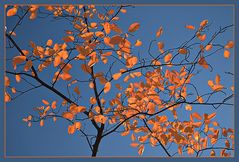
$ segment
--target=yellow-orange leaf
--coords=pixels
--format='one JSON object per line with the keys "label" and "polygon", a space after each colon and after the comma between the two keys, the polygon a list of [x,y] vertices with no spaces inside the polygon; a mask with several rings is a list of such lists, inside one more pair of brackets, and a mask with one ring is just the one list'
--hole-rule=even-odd
{"label": "yellow-orange leaf", "polygon": [[75,126],[73,125],[69,125],[68,128],[68,134],[74,134],[75,132]]}
{"label": "yellow-orange leaf", "polygon": [[103,24],[104,29],[106,34],[110,34],[111,30],[110,25],[110,23],[106,22]]}
{"label": "yellow-orange leaf", "polygon": [[25,61],[26,60],[26,56],[17,56],[15,57],[14,57],[12,62],[14,69],[15,71],[18,63],[19,64]]}
{"label": "yellow-orange leaf", "polygon": [[170,62],[172,58],[172,54],[170,53],[168,54],[164,57],[165,64],[166,63]]}
{"label": "yellow-orange leaf", "polygon": [[192,25],[187,25],[185,26],[187,29],[194,30],[195,30],[195,27]]}
{"label": "yellow-orange leaf", "polygon": [[68,112],[63,112],[62,115],[62,117],[67,118],[65,119],[73,120],[74,116],[72,113]]}
{"label": "yellow-orange leaf", "polygon": [[58,54],[54,59],[54,67],[57,67],[61,62],[61,58]]}
{"label": "yellow-orange leaf", "polygon": [[159,49],[162,50],[164,47],[164,43],[162,42],[158,42],[157,44]]}
{"label": "yellow-orange leaf", "polygon": [[80,130],[81,128],[81,123],[79,122],[75,122],[74,125],[77,130]]}
{"label": "yellow-orange leaf", "polygon": [[110,91],[111,87],[111,83],[109,82],[107,82],[104,87],[104,93],[108,93]]}
{"label": "yellow-orange leaf", "polygon": [[56,109],[56,103],[58,102],[54,101],[53,101],[51,105],[52,109]]}
{"label": "yellow-orange leaf", "polygon": [[68,81],[72,79],[72,76],[68,73],[64,73],[60,75],[61,79],[64,80]]}
{"label": "yellow-orange leaf", "polygon": [[49,105],[49,102],[43,99],[42,102],[43,104],[48,105]]}
{"label": "yellow-orange leaf", "polygon": [[163,31],[163,29],[161,25],[160,27],[156,33],[156,37],[160,37],[162,35]]}
{"label": "yellow-orange leaf", "polygon": [[14,16],[17,12],[17,8],[15,7],[12,8],[7,11],[7,16]]}
{"label": "yellow-orange leaf", "polygon": [[185,106],[185,108],[186,110],[191,111],[192,110],[192,106],[188,104]]}
{"label": "yellow-orange leaf", "polygon": [[200,65],[205,68],[207,69],[209,66],[204,57],[200,57],[198,61],[199,65]]}
{"label": "yellow-orange leaf", "polygon": [[102,115],[96,115],[98,116],[94,116],[94,120],[99,123],[105,124],[108,118]]}
{"label": "yellow-orange leaf", "polygon": [[133,147],[138,147],[140,145],[137,143],[131,143],[130,146]]}
{"label": "yellow-orange leaf", "polygon": [[233,48],[234,46],[234,41],[228,41],[226,45],[225,44],[225,48]]}
{"label": "yellow-orange leaf", "polygon": [[136,46],[141,46],[142,45],[142,41],[138,40],[136,40],[135,45]]}
{"label": "yellow-orange leaf", "polygon": [[95,35],[98,37],[102,38],[106,35],[101,31],[97,31],[96,33],[95,31]]}
{"label": "yellow-orange leaf", "polygon": [[192,117],[193,117],[199,120],[202,120],[202,118],[197,112],[193,112],[195,113],[192,113]]}
{"label": "yellow-orange leaf", "polygon": [[208,20],[206,20],[208,19],[204,20],[200,23],[200,27],[203,27],[207,25],[208,24]]}
{"label": "yellow-orange leaf", "polygon": [[129,28],[128,29],[129,32],[133,32],[137,31],[140,27],[140,24],[136,22],[136,23],[131,24]]}
{"label": "yellow-orange leaf", "polygon": [[121,76],[121,73],[114,73],[116,74],[112,74],[114,75],[112,76],[114,80],[118,80]]}
{"label": "yellow-orange leaf", "polygon": [[11,100],[11,99],[10,95],[6,92],[5,91],[4,100],[6,102],[10,102]]}
{"label": "yellow-orange leaf", "polygon": [[205,48],[206,51],[208,51],[212,49],[212,44],[208,44]]}
{"label": "yellow-orange leaf", "polygon": [[52,39],[49,39],[46,44],[48,46],[52,46],[53,42]]}
{"label": "yellow-orange leaf", "polygon": [[32,61],[30,60],[28,60],[25,65],[24,67],[24,71],[29,71],[32,66]]}
{"label": "yellow-orange leaf", "polygon": [[228,50],[224,50],[224,56],[225,58],[229,58],[230,56],[230,52]]}
{"label": "yellow-orange leaf", "polygon": [[181,155],[182,155],[182,146],[178,146],[178,154]]}
{"label": "yellow-orange leaf", "polygon": [[144,145],[143,144],[139,146],[138,150],[138,154],[141,155],[143,154],[144,150]]}
{"label": "yellow-orange leaf", "polygon": [[111,24],[111,30],[112,30],[120,34],[122,33],[122,30],[115,24]]}
{"label": "yellow-orange leaf", "polygon": [[135,57],[131,57],[126,60],[126,66],[127,68],[131,68],[137,63],[138,59],[138,58],[134,56]]}
{"label": "yellow-orange leaf", "polygon": [[42,120],[44,119],[40,120],[40,126],[43,127],[44,125],[44,120]]}

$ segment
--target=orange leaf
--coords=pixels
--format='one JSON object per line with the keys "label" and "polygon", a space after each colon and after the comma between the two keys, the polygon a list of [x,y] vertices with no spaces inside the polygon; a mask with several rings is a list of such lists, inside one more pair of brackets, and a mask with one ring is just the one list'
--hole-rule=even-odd
{"label": "orange leaf", "polygon": [[185,106],[185,108],[186,110],[191,111],[192,110],[192,106],[188,104]]}
{"label": "orange leaf", "polygon": [[141,155],[143,154],[144,150],[144,145],[143,144],[139,146],[138,150],[138,154]]}
{"label": "orange leaf", "polygon": [[185,27],[190,30],[195,30],[195,27],[192,25],[186,25]]}
{"label": "orange leaf", "polygon": [[81,123],[79,122],[75,122],[74,125],[77,130],[80,130],[81,128]]}
{"label": "orange leaf", "polygon": [[44,103],[42,104],[49,105],[49,102],[43,99],[42,101]]}
{"label": "orange leaf", "polygon": [[58,54],[54,59],[54,67],[57,67],[61,62],[61,58]]}
{"label": "orange leaf", "polygon": [[106,34],[109,34],[111,30],[110,25],[110,23],[106,22],[103,24],[104,29]]}
{"label": "orange leaf", "polygon": [[217,74],[215,78],[215,84],[220,84],[220,75]]}
{"label": "orange leaf", "polygon": [[166,63],[170,62],[172,58],[172,54],[170,53],[168,54],[164,57],[165,64]]}
{"label": "orange leaf", "polygon": [[122,30],[115,24],[111,24],[110,28],[111,26],[111,30],[112,30],[120,34],[122,33]]}
{"label": "orange leaf", "polygon": [[206,51],[208,51],[212,49],[212,44],[208,44],[205,48]]}
{"label": "orange leaf", "polygon": [[187,54],[187,49],[183,48],[181,48],[177,51],[181,54]]}
{"label": "orange leaf", "polygon": [[107,82],[104,87],[104,93],[106,93],[110,91],[111,87],[111,83],[109,82]]}
{"label": "orange leaf", "polygon": [[79,87],[77,85],[74,89],[74,92],[79,95],[80,95]]}
{"label": "orange leaf", "polygon": [[81,67],[84,72],[87,73],[91,74],[92,72],[91,68],[87,65],[86,64],[82,64]]}
{"label": "orange leaf", "polygon": [[141,46],[142,45],[142,41],[138,40],[136,40],[135,46]]}
{"label": "orange leaf", "polygon": [[62,115],[62,117],[70,120],[73,120],[74,116],[72,113],[68,112],[63,112]]}
{"label": "orange leaf", "polygon": [[121,43],[123,39],[121,36],[117,35],[116,35],[111,38],[109,43],[115,45]]}
{"label": "orange leaf", "polygon": [[138,58],[134,56],[135,57],[131,57],[126,60],[126,66],[127,68],[131,68],[138,62]]}
{"label": "orange leaf", "polygon": [[224,50],[224,57],[228,59],[230,56],[230,52],[228,50]]}
{"label": "orange leaf", "polygon": [[43,127],[44,125],[44,120],[42,120],[44,119],[40,120],[40,126]]}
{"label": "orange leaf", "polygon": [[157,44],[159,49],[162,50],[164,47],[164,43],[162,42],[158,42]]}
{"label": "orange leaf", "polygon": [[138,147],[140,145],[137,143],[131,143],[130,146],[133,147]]}
{"label": "orange leaf", "polygon": [[68,128],[68,134],[74,134],[75,130],[75,126],[73,125],[69,125]]}
{"label": "orange leaf", "polygon": [[26,56],[18,56],[14,57],[12,62],[14,69],[15,71],[16,69],[17,64],[19,64],[25,61],[26,60]]}
{"label": "orange leaf", "polygon": [[198,61],[199,65],[200,65],[205,68],[207,69],[209,66],[204,57],[200,57]]}
{"label": "orange leaf", "polygon": [[52,46],[53,42],[52,39],[49,39],[46,44],[48,46]]}
{"label": "orange leaf", "polygon": [[133,25],[132,23],[128,29],[129,32],[133,32],[137,31],[140,27],[140,24],[138,23],[133,23]]}
{"label": "orange leaf", "polygon": [[52,109],[56,109],[56,103],[58,102],[54,101],[53,101],[51,105]]}
{"label": "orange leaf", "polygon": [[5,91],[4,101],[6,102],[10,102],[11,100],[11,99],[10,95],[6,92]]}
{"label": "orange leaf", "polygon": [[32,66],[32,61],[30,60],[28,60],[25,65],[24,67],[24,71],[29,71]]}
{"label": "orange leaf", "polygon": [[206,20],[208,19],[204,20],[200,23],[200,27],[203,27],[207,25],[208,24],[208,20]]}
{"label": "orange leaf", "polygon": [[95,31],[95,35],[100,38],[102,38],[106,35],[101,31],[97,31],[96,33]]}
{"label": "orange leaf", "polygon": [[163,29],[161,25],[160,27],[156,33],[156,37],[160,37],[162,35],[163,31]]}
{"label": "orange leaf", "polygon": [[61,79],[63,80],[67,80],[68,81],[72,79],[72,76],[71,75],[67,73],[64,73],[60,75]]}
{"label": "orange leaf", "polygon": [[233,48],[234,46],[234,41],[228,41],[226,45],[225,44],[225,48]]}
{"label": "orange leaf", "polygon": [[7,16],[14,16],[17,12],[17,8],[15,7],[12,8],[7,11]]}
{"label": "orange leaf", "polygon": [[15,75],[15,78],[17,82],[20,82],[21,80],[21,76],[19,75]]}
{"label": "orange leaf", "polygon": [[114,73],[116,74],[112,74],[114,75],[112,76],[114,80],[118,80],[121,76],[121,73]]}
{"label": "orange leaf", "polygon": [[67,43],[69,42],[73,42],[74,40],[74,36],[67,36],[61,39],[63,40],[63,41]]}
{"label": "orange leaf", "polygon": [[193,117],[199,120],[202,120],[202,118],[197,112],[193,112],[195,113],[192,113],[192,117]]}

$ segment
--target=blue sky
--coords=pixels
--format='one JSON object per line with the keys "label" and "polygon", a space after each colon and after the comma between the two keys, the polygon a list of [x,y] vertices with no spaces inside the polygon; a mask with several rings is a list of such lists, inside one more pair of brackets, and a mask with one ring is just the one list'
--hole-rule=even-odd
{"label": "blue sky", "polygon": [[[26,124],[22,122],[22,118],[33,112],[32,108],[41,105],[41,99],[61,100],[46,89],[40,88],[17,99],[13,102],[7,104],[7,155],[17,155],[21,156],[28,155],[81,155],[86,156],[91,155],[84,139],[79,137],[79,134],[67,135],[67,129],[68,123],[62,120],[58,120],[55,124],[51,121],[46,121],[45,126],[40,128],[38,124],[33,124],[32,128],[28,128]],[[197,26],[203,19],[208,19],[211,24],[209,33],[211,34],[217,31],[221,25],[221,27],[233,24],[233,8],[230,6],[141,6],[129,7],[126,14],[121,14],[118,25],[125,31],[132,22],[140,22],[140,30],[136,32],[134,40],[139,39],[143,41],[143,46],[133,50],[135,53],[139,53],[140,56],[147,58],[148,56],[147,50],[149,45],[149,41],[155,39],[155,33],[160,26],[163,26],[164,32],[158,41],[164,41],[166,48],[178,46],[192,36],[193,32],[184,28],[185,24],[191,24]],[[31,40],[38,44],[44,44],[50,37],[55,42],[59,42],[64,35],[64,30],[72,28],[69,23],[61,20],[57,21],[49,21],[49,19],[37,19],[33,21],[25,19],[21,25],[16,30],[17,36],[15,39],[22,49],[29,49],[29,41]],[[209,89],[207,86],[207,80],[215,78],[216,74],[222,74],[222,84],[229,88],[233,83],[233,79],[223,72],[228,71],[233,72],[233,51],[229,60],[224,59],[222,52],[219,52],[217,57],[212,57],[209,61],[215,66],[214,71],[210,73],[201,68],[201,77],[196,77],[192,82],[200,88],[198,93],[202,93]],[[122,137],[117,134],[113,134],[103,140],[99,152],[98,156],[137,156],[137,149],[130,147],[130,136]],[[221,126],[234,127],[233,107],[222,107],[217,112],[216,120],[223,121]],[[152,148],[147,146],[143,156],[159,156],[163,154],[160,148]],[[224,44],[229,40],[233,39],[233,30],[229,30],[217,39],[218,43]],[[7,26],[10,31],[18,19],[11,17],[7,19]],[[211,113],[213,108],[198,106],[194,111]],[[10,58],[18,53],[15,49],[7,50],[7,58]],[[87,84],[82,84],[79,89],[87,95],[91,94],[86,90]],[[43,73],[42,76],[47,81],[49,81],[49,73]],[[64,92],[65,91],[62,87],[62,82],[55,86]],[[187,118],[187,114],[183,112],[178,115]],[[11,69],[11,62],[7,62],[7,69]],[[17,84],[17,87],[24,88],[24,85]],[[88,101],[88,99],[83,97],[82,102]],[[84,77],[84,76],[78,73],[79,77]],[[156,54],[156,48],[152,49]],[[121,66],[116,64],[116,68]],[[104,69],[97,68],[99,71]],[[74,70],[74,74],[78,72]]]}

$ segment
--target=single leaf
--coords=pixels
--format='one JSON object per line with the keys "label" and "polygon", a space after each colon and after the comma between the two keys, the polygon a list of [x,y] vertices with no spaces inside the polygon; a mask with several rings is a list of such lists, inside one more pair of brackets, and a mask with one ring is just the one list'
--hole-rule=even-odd
{"label": "single leaf", "polygon": [[7,11],[7,16],[12,16],[16,15],[16,14],[18,10],[16,7],[13,7]]}
{"label": "single leaf", "polygon": [[228,59],[230,56],[230,51],[226,50],[224,50],[224,57]]}
{"label": "single leaf", "polygon": [[110,91],[111,87],[111,83],[109,82],[107,82],[104,87],[104,93],[108,93]]}
{"label": "single leaf", "polygon": [[234,47],[234,41],[228,41],[226,45],[225,44],[225,48],[229,48],[227,49],[232,48]]}
{"label": "single leaf", "polygon": [[106,34],[110,34],[111,31],[110,24],[109,22],[105,22],[103,25],[104,30]]}
{"label": "single leaf", "polygon": [[55,101],[53,101],[51,105],[52,109],[56,109],[56,106],[57,102]]}
{"label": "single leaf", "polygon": [[67,36],[61,39],[63,40],[63,41],[67,43],[69,42],[73,42],[74,40],[74,36]]}
{"label": "single leaf", "polygon": [[206,51],[210,51],[212,48],[213,47],[212,44],[208,44],[205,48]]}
{"label": "single leaf", "polygon": [[138,40],[136,40],[135,45],[136,47],[137,45],[137,47],[142,45],[142,41]]}
{"label": "single leaf", "polygon": [[122,74],[120,72],[118,73],[113,74],[113,76],[112,76],[114,80],[118,80],[120,78]]}
{"label": "single leaf", "polygon": [[81,128],[81,123],[79,122],[75,122],[74,125],[77,130],[80,130]]}
{"label": "single leaf", "polygon": [[187,49],[183,48],[181,48],[177,51],[181,54],[187,54]]}
{"label": "single leaf", "polygon": [[21,81],[21,77],[18,73],[16,76],[15,74],[15,78],[17,82],[20,82]]}
{"label": "single leaf", "polygon": [[49,105],[49,102],[43,99],[42,102],[43,104],[48,105]]}
{"label": "single leaf", "polygon": [[144,150],[144,145],[143,144],[139,146],[138,150],[138,154],[141,155],[143,154]]}
{"label": "single leaf", "polygon": [[162,35],[163,31],[163,29],[161,25],[160,27],[156,33],[156,37],[158,38]]}
{"label": "single leaf", "polygon": [[73,120],[74,116],[72,113],[68,112],[63,112],[62,115],[62,117],[70,120]]}
{"label": "single leaf", "polygon": [[185,27],[190,30],[195,30],[195,26],[191,25],[186,25]]}
{"label": "single leaf", "polygon": [[75,133],[75,126],[73,125],[69,125],[68,128],[68,134],[70,134],[70,135]]}
{"label": "single leaf", "polygon": [[202,118],[197,112],[193,112],[195,113],[192,113],[192,117],[193,117],[199,120],[202,120]]}
{"label": "single leaf", "polygon": [[133,32],[137,31],[140,27],[140,24],[136,22],[136,23],[131,24],[129,28],[128,29],[129,32]]}

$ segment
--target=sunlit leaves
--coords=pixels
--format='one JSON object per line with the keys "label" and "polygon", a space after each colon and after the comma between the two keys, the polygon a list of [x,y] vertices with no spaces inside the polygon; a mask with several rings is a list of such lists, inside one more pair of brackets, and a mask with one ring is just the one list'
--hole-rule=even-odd
{"label": "sunlit leaves", "polygon": [[6,92],[5,91],[4,100],[6,102],[10,102],[11,100],[11,96]]}
{"label": "sunlit leaves", "polygon": [[136,22],[132,24],[131,24],[128,29],[129,32],[135,32],[136,31],[140,28],[140,24]]}
{"label": "sunlit leaves", "polygon": [[192,117],[199,120],[202,120],[202,116],[196,112],[194,112],[193,114],[192,112]]}
{"label": "sunlit leaves", "polygon": [[230,51],[228,50],[224,50],[224,57],[228,59],[230,56]]}
{"label": "sunlit leaves", "polygon": [[198,61],[199,65],[200,65],[205,68],[207,69],[209,66],[204,57],[200,57]]}
{"label": "sunlit leaves", "polygon": [[110,23],[109,22],[105,22],[103,25],[105,33],[108,34],[110,34],[111,30]]}
{"label": "sunlit leaves", "polygon": [[135,45],[136,47],[137,45],[137,47],[142,45],[142,41],[138,40],[136,40]]}
{"label": "sunlit leaves", "polygon": [[51,105],[52,109],[56,109],[57,105],[56,106],[57,102],[55,101],[53,101]]}
{"label": "sunlit leaves", "polygon": [[164,62],[166,63],[170,62],[172,58],[172,54],[170,53],[168,54],[164,57]]}
{"label": "sunlit leaves", "polygon": [[110,91],[111,87],[111,83],[109,82],[107,82],[104,87],[104,93],[108,93]]}
{"label": "sunlit leaves", "polygon": [[13,59],[12,64],[14,68],[15,71],[17,67],[17,65],[22,63],[26,60],[26,56],[15,56]]}
{"label": "sunlit leaves", "polygon": [[212,80],[208,80],[208,84],[210,88],[214,91],[221,91],[224,87],[224,86],[220,84],[220,79],[221,81],[220,76],[221,75],[216,75],[215,80],[215,84]]}
{"label": "sunlit leaves", "polygon": [[205,49],[206,51],[210,51],[212,49],[213,45],[211,44],[207,44],[209,45],[206,45]]}
{"label": "sunlit leaves", "polygon": [[138,60],[139,59],[135,56],[131,57],[126,60],[126,66],[127,68],[131,68],[135,65],[137,64]]}
{"label": "sunlit leaves", "polygon": [[113,74],[113,76],[112,76],[114,80],[118,80],[120,78],[122,74],[120,72],[118,73]]}
{"label": "sunlit leaves", "polygon": [[40,127],[43,127],[44,125],[44,121],[45,120],[41,119],[39,125],[40,123]]}
{"label": "sunlit leaves", "polygon": [[204,27],[208,24],[208,20],[207,19],[203,20],[200,24],[200,27]]}
{"label": "sunlit leaves", "polygon": [[110,40],[109,43],[113,45],[116,45],[122,42],[123,40],[123,38],[121,36],[117,35],[113,36]]}
{"label": "sunlit leaves", "polygon": [[13,7],[7,11],[7,16],[12,16],[16,15],[17,11],[18,11],[17,7]]}
{"label": "sunlit leaves", "polygon": [[142,143],[138,148],[138,154],[141,155],[143,154],[144,150],[144,145]]}
{"label": "sunlit leaves", "polygon": [[68,112],[63,112],[62,115],[62,117],[70,120],[73,120],[74,116],[72,113]]}
{"label": "sunlit leaves", "polygon": [[95,117],[94,115],[94,120],[98,123],[100,123],[105,124],[108,118],[106,116],[100,115],[96,115]]}
{"label": "sunlit leaves", "polygon": [[17,82],[20,82],[21,81],[21,77],[18,73],[16,76],[15,74],[15,78]]}
{"label": "sunlit leaves", "polygon": [[70,134],[70,135],[75,133],[75,126],[73,125],[69,125],[68,128],[68,134]]}
{"label": "sunlit leaves", "polygon": [[91,68],[87,65],[86,64],[82,64],[81,67],[82,70],[86,73],[91,74],[92,72]]}
{"label": "sunlit leaves", "polygon": [[228,41],[226,45],[224,47],[228,49],[235,47],[234,46],[234,41]]}
{"label": "sunlit leaves", "polygon": [[69,42],[73,42],[74,40],[74,36],[68,35],[70,36],[67,36],[61,39],[65,42],[68,43]]}

